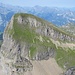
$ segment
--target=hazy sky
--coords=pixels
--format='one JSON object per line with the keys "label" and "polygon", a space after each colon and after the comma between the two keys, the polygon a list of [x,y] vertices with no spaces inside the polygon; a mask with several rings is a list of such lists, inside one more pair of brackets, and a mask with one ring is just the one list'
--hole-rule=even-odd
{"label": "hazy sky", "polygon": [[7,4],[21,6],[32,6],[30,7],[37,5],[43,6],[56,7],[75,7],[75,0],[0,0],[0,2]]}

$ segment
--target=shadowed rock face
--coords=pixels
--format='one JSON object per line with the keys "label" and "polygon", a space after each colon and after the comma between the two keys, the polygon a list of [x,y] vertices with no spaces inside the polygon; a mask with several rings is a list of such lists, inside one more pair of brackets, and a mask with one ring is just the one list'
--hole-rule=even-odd
{"label": "shadowed rock face", "polygon": [[75,67],[71,67],[73,68],[69,68],[65,73],[65,75],[75,75]]}
{"label": "shadowed rock face", "polygon": [[40,52],[40,50],[32,60],[47,60],[51,57],[54,57],[55,55],[55,50],[53,49],[48,48],[47,51],[44,51]]}

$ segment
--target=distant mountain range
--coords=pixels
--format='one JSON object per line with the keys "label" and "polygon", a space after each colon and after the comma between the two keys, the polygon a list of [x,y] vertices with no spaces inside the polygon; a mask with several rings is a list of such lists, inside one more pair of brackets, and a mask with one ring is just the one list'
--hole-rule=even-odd
{"label": "distant mountain range", "polygon": [[0,4],[0,31],[2,31],[3,32],[6,25],[7,25],[8,21],[10,21],[11,17],[16,13],[20,13],[20,12],[33,14],[46,20],[49,21],[58,26],[66,25],[66,24],[71,22],[75,23],[75,8],[64,8],[50,7],[43,7],[39,6],[29,7],[22,7],[16,6],[8,5],[1,3]]}

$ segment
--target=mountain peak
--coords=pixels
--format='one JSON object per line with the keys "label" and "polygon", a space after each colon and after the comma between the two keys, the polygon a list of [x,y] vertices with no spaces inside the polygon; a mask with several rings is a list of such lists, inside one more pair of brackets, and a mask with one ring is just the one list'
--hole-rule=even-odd
{"label": "mountain peak", "polygon": [[[46,21],[36,16],[30,14],[18,13],[13,16],[11,20],[8,24],[4,32],[3,36],[3,40],[4,40],[2,45],[1,48],[1,56],[2,64],[5,66],[3,66],[6,71],[8,75],[16,73],[17,74],[25,75],[23,74],[25,73],[26,75],[27,71],[30,75],[30,71],[31,71],[33,75],[34,75],[35,69],[37,73],[38,71],[36,67],[35,67],[37,63],[38,65],[39,66],[39,63],[44,65],[46,66],[49,62],[49,65],[46,67],[50,66],[50,59],[52,59],[53,63],[57,66],[57,63],[61,66],[62,67],[65,68],[66,67],[67,68],[72,66],[72,62],[68,62],[69,64],[70,65],[66,65],[64,64],[68,63],[65,61],[69,59],[68,58],[73,58],[68,60],[70,60],[71,60],[75,58],[75,53],[71,56],[70,57],[68,53],[69,51],[71,55],[73,53],[70,51],[73,51],[75,46],[74,41],[75,43],[75,37],[68,34],[61,30],[57,27],[53,25],[53,24]],[[62,69],[61,69],[58,67],[60,66],[56,67],[57,68],[59,69],[57,70],[54,66],[52,70],[50,70],[52,73],[51,75],[52,75],[55,73],[53,72],[52,71],[54,68],[56,71],[57,75],[59,75],[63,72]],[[40,75],[45,73],[43,73],[44,71],[43,71],[38,74]],[[10,71],[7,71],[5,67],[8,67],[6,68]],[[57,72],[57,71],[61,70],[59,71],[61,72]],[[65,65],[66,66],[65,67],[63,66]],[[41,69],[39,67],[37,68]],[[47,71],[46,69],[48,68],[44,69]],[[49,72],[49,74],[48,75],[51,73]],[[61,58],[62,56],[62,60]],[[64,58],[65,56],[66,58]],[[60,58],[60,62],[59,60]],[[56,64],[56,60],[57,62]],[[47,69],[49,70],[49,68]],[[47,75],[47,74],[45,71],[46,74]],[[65,62],[62,62],[63,61]]]}
{"label": "mountain peak", "polygon": [[[23,26],[23,29],[25,30],[24,28],[28,27],[29,28],[32,28],[28,30],[32,30],[34,28],[34,32],[40,33],[39,34],[43,34],[43,35],[46,35],[49,36],[55,39],[59,39],[64,41],[65,40],[65,41],[74,41],[74,39],[75,37],[63,31],[64,31],[55,26],[52,23],[49,23],[48,21],[42,19],[37,17],[38,17],[31,14],[27,14],[28,13],[24,14],[24,13],[19,13],[19,14],[16,14],[14,15],[13,26],[14,27],[14,30],[18,28],[15,28],[17,24],[18,27],[22,28],[22,27],[20,27],[20,25]],[[42,31],[42,27],[43,27],[43,31]],[[37,30],[39,30],[38,32]],[[52,33],[49,33],[52,32]],[[52,31],[52,30],[54,30]],[[42,33],[42,32],[44,32]],[[57,32],[55,33],[55,32]],[[60,35],[60,34],[62,34]],[[61,35],[63,35],[61,36]],[[55,36],[55,38],[54,37]],[[16,31],[15,31],[16,32]],[[23,31],[22,31],[23,32]],[[60,37],[59,37],[60,36]]]}

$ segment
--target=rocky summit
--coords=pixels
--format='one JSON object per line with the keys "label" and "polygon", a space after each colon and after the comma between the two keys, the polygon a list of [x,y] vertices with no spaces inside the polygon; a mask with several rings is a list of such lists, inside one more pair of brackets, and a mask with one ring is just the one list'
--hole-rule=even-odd
{"label": "rocky summit", "polygon": [[[0,59],[2,70],[3,68],[4,74],[1,75],[58,75],[63,74],[63,70],[66,69],[66,70],[70,67],[74,66],[75,64],[75,59],[74,61],[75,53],[74,49],[75,47],[75,36],[71,35],[67,33],[55,26],[53,24],[46,21],[33,15],[29,14],[18,13],[13,16],[5,29],[3,36],[3,43],[1,47],[0,55],[1,59]],[[73,62],[70,62],[71,61]]]}

